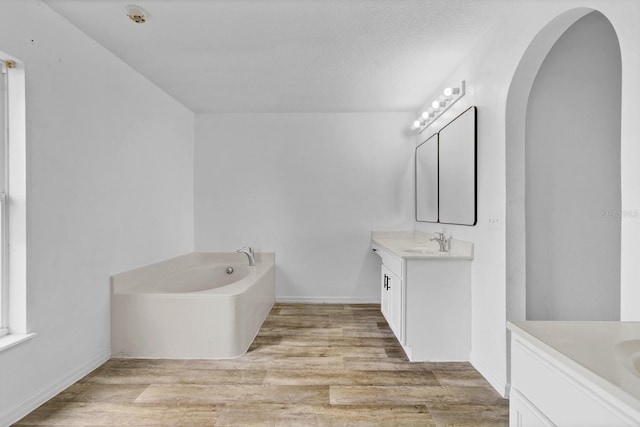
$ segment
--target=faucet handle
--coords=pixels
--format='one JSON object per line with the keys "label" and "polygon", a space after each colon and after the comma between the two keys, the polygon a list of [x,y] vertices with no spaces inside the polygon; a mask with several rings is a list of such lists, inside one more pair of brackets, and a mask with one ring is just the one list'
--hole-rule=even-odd
{"label": "faucet handle", "polygon": [[437,236],[436,238],[432,239],[433,240],[444,240],[445,236],[444,233],[440,232],[434,232],[433,234]]}

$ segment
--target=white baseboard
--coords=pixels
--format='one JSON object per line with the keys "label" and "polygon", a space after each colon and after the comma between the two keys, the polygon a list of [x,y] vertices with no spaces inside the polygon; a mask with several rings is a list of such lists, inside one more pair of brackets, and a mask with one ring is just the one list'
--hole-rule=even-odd
{"label": "white baseboard", "polygon": [[508,398],[508,387],[505,381],[498,378],[494,375],[487,369],[481,364],[476,361],[473,352],[470,357],[470,362],[472,365],[503,398]]}
{"label": "white baseboard", "polygon": [[315,304],[380,304],[380,299],[372,297],[368,298],[348,297],[305,297],[283,296],[276,296],[276,302],[308,303]]}
{"label": "white baseboard", "polygon": [[52,383],[41,388],[40,391],[24,401],[19,405],[4,412],[0,413],[0,426],[8,426],[18,421],[74,383],[110,359],[111,355],[110,349],[106,349],[88,362],[78,367],[63,377]]}

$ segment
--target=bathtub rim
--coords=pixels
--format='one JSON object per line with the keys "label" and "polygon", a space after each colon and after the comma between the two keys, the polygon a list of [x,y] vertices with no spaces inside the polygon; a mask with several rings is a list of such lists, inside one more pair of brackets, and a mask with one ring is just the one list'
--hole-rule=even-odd
{"label": "bathtub rim", "polygon": [[167,292],[159,290],[155,291],[151,289],[143,287],[156,279],[151,279],[138,285],[113,294],[118,295],[138,295],[144,297],[188,298],[219,297],[233,297],[241,295],[245,292],[257,281],[270,272],[273,268],[272,264],[261,263],[249,268],[254,269],[248,275],[237,281],[229,284],[206,290],[190,292]]}
{"label": "bathtub rim", "polygon": [[[232,252],[193,252],[137,268],[111,276],[111,294],[116,295],[136,295],[154,297],[177,298],[188,298],[217,297],[224,296],[233,297],[241,294],[249,288],[251,284],[270,272],[275,270],[275,252],[261,252],[255,254],[256,266],[245,265],[247,258],[245,254]],[[249,274],[238,281],[216,288],[192,292],[164,292],[160,291],[154,292],[148,289],[141,291],[141,287],[152,281],[206,264],[227,265],[241,265],[250,269]]]}

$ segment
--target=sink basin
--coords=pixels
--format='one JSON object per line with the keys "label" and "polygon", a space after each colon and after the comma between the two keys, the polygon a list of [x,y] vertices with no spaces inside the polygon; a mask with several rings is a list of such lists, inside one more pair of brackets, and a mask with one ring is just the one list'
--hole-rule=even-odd
{"label": "sink basin", "polygon": [[423,248],[417,247],[419,248],[409,248],[403,249],[404,252],[412,254],[423,255],[438,255],[442,254],[444,255],[448,254],[445,252],[441,252],[437,249],[431,248]]}
{"label": "sink basin", "polygon": [[640,378],[640,339],[636,339],[634,340],[624,341],[619,343],[614,346],[614,354],[617,361],[634,375]]}

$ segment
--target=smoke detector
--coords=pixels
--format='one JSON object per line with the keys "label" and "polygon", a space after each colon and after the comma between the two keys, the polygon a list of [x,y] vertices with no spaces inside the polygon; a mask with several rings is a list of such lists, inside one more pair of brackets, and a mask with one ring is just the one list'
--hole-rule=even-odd
{"label": "smoke detector", "polygon": [[146,22],[147,13],[142,7],[135,5],[127,5],[126,8],[127,15],[132,21],[136,23],[141,24]]}

